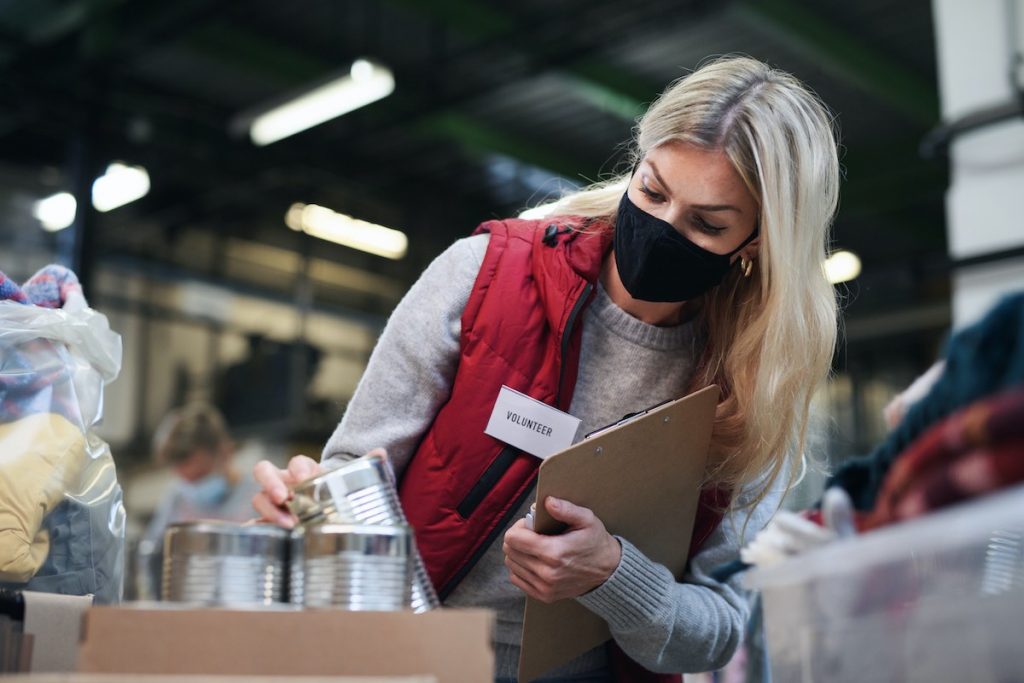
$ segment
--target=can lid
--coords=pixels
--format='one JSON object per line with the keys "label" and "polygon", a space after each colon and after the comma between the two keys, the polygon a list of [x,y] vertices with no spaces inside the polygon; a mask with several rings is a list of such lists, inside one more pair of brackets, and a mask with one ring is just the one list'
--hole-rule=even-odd
{"label": "can lid", "polygon": [[337,513],[339,506],[346,507],[346,500],[348,496],[373,486],[391,486],[390,472],[385,458],[377,454],[371,454],[354,460],[349,460],[296,484],[292,489],[292,497],[288,504],[289,509],[296,515],[302,524],[324,520]]}

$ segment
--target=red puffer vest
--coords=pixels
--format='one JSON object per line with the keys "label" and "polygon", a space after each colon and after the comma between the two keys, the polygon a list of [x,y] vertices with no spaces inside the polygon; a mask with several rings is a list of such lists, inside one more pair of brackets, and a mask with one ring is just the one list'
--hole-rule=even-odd
{"label": "red puffer vest", "polygon": [[[416,535],[418,550],[443,600],[476,563],[532,491],[540,460],[483,433],[502,384],[567,412],[577,377],[582,331],[582,313],[592,297],[605,255],[610,246],[610,231],[578,232],[567,228],[580,225],[581,219],[567,218],[558,222],[518,220],[490,221],[479,226],[474,234],[490,232],[490,242],[461,320],[461,356],[449,399],[439,412],[408,465],[399,486],[400,500]],[[690,549],[691,555],[719,524],[723,500],[715,490],[702,493]]]}

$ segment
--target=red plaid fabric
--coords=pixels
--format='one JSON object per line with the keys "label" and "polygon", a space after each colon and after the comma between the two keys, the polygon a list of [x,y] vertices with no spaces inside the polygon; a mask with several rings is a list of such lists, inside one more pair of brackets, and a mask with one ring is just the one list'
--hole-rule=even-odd
{"label": "red plaid fabric", "polygon": [[876,505],[864,521],[865,530],[920,516],[934,510],[1024,481],[1024,387],[1017,387],[1008,391],[976,402],[936,424],[917,439],[895,460],[881,487]]}

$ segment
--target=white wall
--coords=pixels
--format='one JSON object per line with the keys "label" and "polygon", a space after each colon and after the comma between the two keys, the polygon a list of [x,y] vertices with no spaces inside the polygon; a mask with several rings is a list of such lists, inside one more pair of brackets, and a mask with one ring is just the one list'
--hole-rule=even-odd
{"label": "white wall", "polygon": [[[947,194],[949,256],[955,260],[1024,247],[1024,118],[1019,118],[958,136],[950,148],[951,186]],[[1024,53],[1024,0],[933,0],[943,121],[949,122],[980,109],[1008,102],[1014,95],[1009,73],[1012,47]],[[953,277],[953,325],[958,328],[975,320],[1003,293],[1024,288],[1024,256],[957,269]],[[1017,30],[1014,39],[1009,21],[1015,13]],[[1017,73],[1018,83],[1024,78],[1024,73]]]}
{"label": "white wall", "polygon": [[[187,374],[191,400],[213,398],[213,370],[241,360],[249,353],[244,333],[258,332],[278,341],[291,341],[305,327],[305,339],[325,353],[307,394],[342,405],[351,397],[380,329],[367,321],[324,312],[310,312],[303,326],[300,313],[293,305],[230,292],[225,288],[190,281],[164,282],[108,270],[97,272],[97,289],[107,296],[121,298],[119,307],[104,307],[112,329],[122,335],[123,363],[119,378],[106,387],[104,421],[98,433],[112,444],[124,444],[140,429],[150,435],[171,405],[179,372]],[[179,313],[181,317],[147,319],[131,307],[153,307]],[[217,334],[202,321],[214,321],[224,330]]]}

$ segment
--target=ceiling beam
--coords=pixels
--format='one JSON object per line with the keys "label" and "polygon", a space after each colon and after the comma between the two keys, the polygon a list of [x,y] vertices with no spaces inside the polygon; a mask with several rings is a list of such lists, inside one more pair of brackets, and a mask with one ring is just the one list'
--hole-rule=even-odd
{"label": "ceiling beam", "polygon": [[[205,55],[222,63],[273,78],[290,89],[316,79],[337,67],[307,52],[273,44],[253,31],[218,22],[193,32],[187,38],[187,44]],[[433,113],[425,112],[407,127],[421,136],[454,141],[465,150],[478,157],[490,153],[499,153],[552,172],[574,177],[589,165],[539,146],[535,143],[487,126],[461,113],[453,106]],[[399,72],[400,87],[393,97],[399,108],[423,112],[422,102],[434,95],[415,85],[422,80],[411,76],[403,80]],[[459,22],[471,22],[477,14],[484,16],[480,35],[488,35],[491,30],[506,30],[510,24],[485,17],[497,14],[479,7],[477,12],[460,17]],[[607,109],[627,107],[615,93],[599,91],[599,86],[590,86],[586,96],[603,101]],[[447,2],[448,10],[458,3]]]}
{"label": "ceiling beam", "polygon": [[502,154],[527,164],[570,178],[576,178],[586,165],[577,163],[558,152],[529,140],[515,136],[486,125],[471,117],[460,114],[454,111],[449,111],[426,118],[417,124],[415,130],[422,135],[445,137],[455,141],[472,154],[479,157],[492,153]]}
{"label": "ceiling beam", "polygon": [[12,73],[25,77],[53,78],[55,72],[62,78],[73,81],[82,78],[106,77],[119,66],[129,65],[138,54],[180,37],[229,8],[233,2],[210,0],[177,0],[173,2],[128,2],[124,0],[87,0],[88,9],[56,22],[40,39],[27,41],[23,48],[13,52],[1,66]]}
{"label": "ceiling beam", "polygon": [[923,78],[896,60],[867,45],[861,38],[791,0],[746,0],[730,5],[728,11],[757,30],[771,35],[783,45],[802,54],[813,63],[842,79],[863,89],[900,113],[909,120],[925,128],[932,126],[939,119],[939,105],[936,85]]}
{"label": "ceiling beam", "polygon": [[[479,43],[502,37],[509,38],[502,42],[503,48],[524,55],[531,61],[544,63],[549,56],[541,44],[517,38],[529,29],[521,19],[491,8],[483,8],[477,3],[460,0],[443,0],[439,2],[418,2],[414,0],[391,0],[424,16],[443,22],[445,26],[455,29],[463,38]],[[644,110],[645,104],[659,93],[659,85],[648,83],[604,61],[586,57],[576,60],[571,60],[561,65],[563,71],[569,75],[578,94],[597,108],[616,115],[626,120],[632,120]],[[587,9],[578,7],[569,9],[570,14]]]}
{"label": "ceiling beam", "polygon": [[465,37],[479,41],[486,41],[516,32],[517,22],[504,13],[482,3],[462,0],[390,0],[393,4],[402,6],[419,14],[439,20],[445,25],[452,28]]}
{"label": "ceiling beam", "polygon": [[197,28],[184,38],[185,46],[226,65],[279,82],[290,88],[322,78],[340,66],[298,50],[293,49],[262,37],[253,32],[222,21],[208,23]]}
{"label": "ceiling beam", "polygon": [[127,0],[85,0],[63,3],[55,7],[50,3],[43,4],[35,0],[18,0],[4,4],[2,24],[8,29],[14,29],[26,44],[37,45],[54,42],[80,29],[86,25]]}

